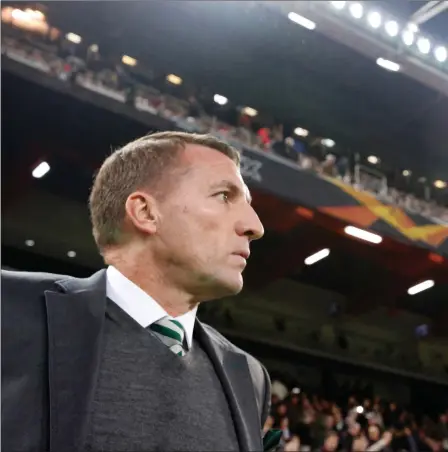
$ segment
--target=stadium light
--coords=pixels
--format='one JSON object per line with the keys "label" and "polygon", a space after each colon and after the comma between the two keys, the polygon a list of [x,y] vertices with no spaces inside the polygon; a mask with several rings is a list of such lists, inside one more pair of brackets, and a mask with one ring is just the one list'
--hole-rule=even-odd
{"label": "stadium light", "polygon": [[374,165],[379,163],[380,161],[380,160],[377,156],[371,155],[372,156],[368,156],[367,161],[372,164],[374,164]]}
{"label": "stadium light", "polygon": [[169,74],[166,76],[166,80],[170,83],[176,85],[181,85],[182,83],[182,78],[174,74]]}
{"label": "stadium light", "polygon": [[290,12],[288,15],[288,18],[299,25],[310,30],[314,30],[316,27],[316,23],[310,20],[305,17],[298,14],[294,12]]}
{"label": "stadium light", "polygon": [[419,51],[424,54],[428,54],[431,48],[431,44],[429,40],[427,38],[421,37],[420,37],[417,42],[417,46]]}
{"label": "stadium light", "polygon": [[131,66],[136,66],[137,64],[137,60],[134,58],[127,55],[123,55],[122,58],[122,63]]}
{"label": "stadium light", "polygon": [[321,141],[321,144],[326,147],[331,148],[335,146],[335,141],[331,139],[327,138],[323,138]]}
{"label": "stadium light", "polygon": [[442,46],[439,46],[435,49],[434,54],[436,59],[441,63],[445,62],[447,58],[447,50],[446,48]]}
{"label": "stadium light", "polygon": [[16,8],[17,9],[13,9],[11,13],[12,18],[16,20],[25,20],[29,19],[29,15],[24,11]]}
{"label": "stadium light", "polygon": [[35,245],[35,241],[31,239],[29,239],[25,241],[25,245],[29,247],[33,247]]}
{"label": "stadium light", "polygon": [[77,35],[78,34],[72,33],[71,32],[66,34],[66,39],[71,42],[77,44],[81,43],[82,39],[81,36]]}
{"label": "stadium light", "polygon": [[344,228],[344,232],[348,235],[358,238],[362,240],[370,242],[376,244],[378,244],[382,242],[382,237],[378,235],[362,229],[352,226],[348,226]]}
{"label": "stadium light", "polygon": [[46,174],[49,172],[50,168],[49,164],[47,162],[43,161],[33,169],[32,174],[33,177],[36,178],[41,178]]}
{"label": "stadium light", "polygon": [[419,28],[417,24],[410,22],[412,23],[408,23],[407,27],[409,31],[413,32],[411,33],[415,33],[419,32]]}
{"label": "stadium light", "polygon": [[12,9],[11,7],[2,8],[2,19],[4,18],[3,13],[7,13],[10,12],[12,18],[18,21],[25,22],[30,22],[34,23],[39,22],[45,22],[45,16],[42,12],[38,10],[34,10],[30,8],[23,10],[16,8]]}
{"label": "stadium light", "polygon": [[325,258],[330,254],[330,250],[327,248],[325,248],[311,255],[305,259],[304,263],[307,265],[311,265]]}
{"label": "stadium light", "polygon": [[217,94],[215,94],[214,97],[214,102],[220,105],[226,105],[228,101],[228,99],[224,96]]}
{"label": "stadium light", "polygon": [[393,62],[393,61],[382,58],[378,58],[376,61],[377,64],[387,70],[391,71],[396,72],[400,70],[400,65],[397,63]]}
{"label": "stadium light", "polygon": [[38,10],[34,10],[30,8],[26,8],[25,11],[30,17],[36,20],[41,21],[45,20],[45,16],[42,12]]}
{"label": "stadium light", "polygon": [[386,32],[389,36],[394,37],[395,37],[398,35],[399,29],[398,23],[395,21],[391,20],[391,21],[386,22],[385,27]]}
{"label": "stadium light", "polygon": [[309,131],[306,129],[300,127],[296,127],[294,130],[294,134],[297,134],[295,135],[305,137],[309,135]]}
{"label": "stadium light", "polygon": [[341,10],[345,7],[346,1],[331,1],[332,6],[337,9],[340,10]]}
{"label": "stadium light", "polygon": [[369,14],[367,19],[370,26],[375,29],[379,28],[381,26],[382,20],[380,13],[379,13],[375,11]]}
{"label": "stadium light", "polygon": [[257,110],[254,109],[250,107],[245,107],[242,109],[242,113],[247,115],[253,117],[257,116],[258,113]]}
{"label": "stadium light", "polygon": [[412,174],[410,170],[403,170],[402,175],[406,177],[408,177]]}
{"label": "stadium light", "polygon": [[416,285],[409,288],[408,290],[408,294],[410,295],[414,295],[428,289],[433,287],[435,283],[434,282],[433,280],[427,280],[425,281],[420,283]]}
{"label": "stadium light", "polygon": [[67,253],[67,255],[69,258],[73,258],[76,257],[76,252],[71,250],[72,251],[68,251]]}
{"label": "stadium light", "polygon": [[447,187],[447,183],[441,180],[437,180],[434,182],[434,186],[439,189],[443,189]]}
{"label": "stadium light", "polygon": [[410,30],[405,30],[402,34],[402,39],[405,45],[410,46],[413,44],[414,40],[415,37],[413,32]]}
{"label": "stadium light", "polygon": [[362,4],[358,3],[352,3],[349,7],[350,12],[352,16],[356,19],[358,19],[362,18],[363,14],[363,8]]}

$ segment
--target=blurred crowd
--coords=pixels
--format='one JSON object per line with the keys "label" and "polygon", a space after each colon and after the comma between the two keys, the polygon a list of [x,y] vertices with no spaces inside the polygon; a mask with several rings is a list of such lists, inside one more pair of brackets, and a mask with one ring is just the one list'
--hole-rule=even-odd
{"label": "blurred crowd", "polygon": [[329,400],[316,394],[301,392],[300,388],[295,388],[289,393],[285,394],[281,389],[277,391],[274,382],[273,388],[271,412],[264,427],[265,432],[272,428],[282,429],[282,446],[283,451],[322,452],[332,452],[337,451],[352,452],[375,451],[391,452],[400,451],[414,452],[425,451],[440,452],[448,449],[448,409],[434,419],[425,415],[418,417],[409,411],[393,402],[388,402],[377,397],[373,399],[354,396],[341,393],[337,400]]}
{"label": "blurred crowd", "polygon": [[68,83],[72,83],[134,107],[138,110],[160,116],[173,122],[180,128],[193,132],[212,133],[223,138],[239,148],[246,147],[275,155],[307,171],[311,171],[321,176],[337,178],[359,190],[367,191],[386,203],[390,203],[431,218],[438,222],[448,222],[448,210],[432,199],[429,185],[418,194],[403,191],[390,187],[387,176],[380,171],[362,164],[360,155],[336,149],[332,140],[308,136],[308,131],[301,129],[298,133],[285,134],[282,125],[274,122],[267,126],[261,123],[246,107],[226,108],[222,99],[213,99],[212,95],[204,95],[193,88],[182,91],[175,90],[182,81],[175,75],[159,78],[148,68],[135,68],[135,62],[130,58],[127,64],[115,63],[101,56],[97,45],[93,44],[80,50],[80,46],[62,36],[54,29],[43,38],[8,26],[2,42],[2,55],[46,73]]}

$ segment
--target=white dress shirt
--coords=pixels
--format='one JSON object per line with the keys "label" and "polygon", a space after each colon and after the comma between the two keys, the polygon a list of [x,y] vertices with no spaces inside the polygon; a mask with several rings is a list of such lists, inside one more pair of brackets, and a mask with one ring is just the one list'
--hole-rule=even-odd
{"label": "white dress shirt", "polygon": [[[150,325],[168,315],[166,311],[150,296],[139,287],[127,278],[113,266],[109,266],[106,273],[107,279],[106,293],[108,298],[118,305],[125,312],[144,328],[146,328]],[[193,332],[196,317],[197,307],[180,316],[174,319],[181,323],[185,331],[185,337],[190,350],[192,346]]]}

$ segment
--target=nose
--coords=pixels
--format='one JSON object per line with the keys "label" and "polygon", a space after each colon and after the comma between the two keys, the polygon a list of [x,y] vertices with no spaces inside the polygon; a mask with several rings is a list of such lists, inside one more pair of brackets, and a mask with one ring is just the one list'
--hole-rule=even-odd
{"label": "nose", "polygon": [[248,237],[250,241],[260,239],[264,234],[264,228],[262,223],[257,214],[251,205],[247,204],[241,219],[237,224],[236,230],[238,235]]}

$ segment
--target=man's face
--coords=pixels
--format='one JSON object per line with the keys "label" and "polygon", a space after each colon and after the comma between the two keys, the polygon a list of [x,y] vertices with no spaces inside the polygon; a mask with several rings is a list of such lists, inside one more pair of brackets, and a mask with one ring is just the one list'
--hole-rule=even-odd
{"label": "man's face", "polygon": [[287,411],[287,406],[284,404],[282,404],[278,406],[277,413],[281,416],[282,416],[286,415]]}
{"label": "man's face", "polygon": [[250,204],[250,194],[235,163],[225,155],[215,150],[195,145],[187,145],[180,157],[180,176],[176,178],[163,198],[156,203],[160,216],[155,237],[160,258],[167,262],[168,270],[178,283],[203,299],[210,299],[238,293],[242,289],[243,283],[242,273],[246,265],[251,240],[260,238],[264,233],[262,224]]}
{"label": "man's face", "polygon": [[327,437],[324,443],[324,450],[330,452],[335,451],[338,445],[339,440],[337,435],[329,435],[331,436]]}
{"label": "man's face", "polygon": [[355,437],[360,433],[361,427],[360,429],[360,424],[356,423],[349,428],[349,434]]}
{"label": "man's face", "polygon": [[334,417],[330,415],[329,415],[325,417],[325,426],[327,429],[331,429],[335,426]]}
{"label": "man's face", "polygon": [[368,435],[371,441],[378,441],[380,436],[380,433],[378,427],[375,425],[370,425],[368,431]]}

